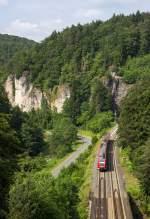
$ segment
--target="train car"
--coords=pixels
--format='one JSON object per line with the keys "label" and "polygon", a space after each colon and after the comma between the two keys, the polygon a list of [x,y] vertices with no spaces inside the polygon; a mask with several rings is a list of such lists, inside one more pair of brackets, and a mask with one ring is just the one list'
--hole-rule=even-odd
{"label": "train car", "polygon": [[105,140],[103,141],[102,142],[102,143],[100,147],[100,149],[98,153],[98,157],[97,168],[98,169],[101,171],[106,171],[107,169],[107,141]]}

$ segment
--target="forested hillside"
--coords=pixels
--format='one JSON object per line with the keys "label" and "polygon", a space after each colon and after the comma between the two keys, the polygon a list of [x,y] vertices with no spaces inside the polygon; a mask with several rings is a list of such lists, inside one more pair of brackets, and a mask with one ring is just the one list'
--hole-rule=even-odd
{"label": "forested hillside", "polygon": [[8,210],[8,197],[9,187],[12,181],[12,177],[15,171],[19,168],[18,163],[18,155],[26,152],[26,155],[34,156],[45,150],[45,142],[44,144],[42,129],[34,124],[33,121],[30,125],[30,116],[21,112],[18,108],[12,108],[9,103],[5,92],[1,86],[0,89],[0,218],[5,218]]}
{"label": "forested hillside", "polygon": [[24,50],[28,49],[37,43],[34,42],[34,41],[26,39],[27,38],[16,37],[18,36],[13,36],[5,34],[0,34],[0,78],[4,72],[4,67],[9,63],[10,59],[14,56],[16,52],[22,52]]}
{"label": "forested hillside", "polygon": [[117,68],[125,64],[128,59],[150,53],[150,34],[149,30],[150,22],[150,14],[137,12],[138,13],[128,16],[121,15],[117,16],[114,15],[110,20],[103,22],[99,21],[90,23],[91,24],[72,26],[71,28],[67,28],[62,32],[53,32],[51,36],[35,47],[27,52],[21,53],[15,56],[9,65],[8,71],[17,73],[18,78],[25,70],[30,72],[29,80],[37,86],[39,86],[43,89],[47,89],[52,88],[60,83],[73,83],[71,82],[78,79],[81,81],[86,78],[88,84],[92,77],[104,75],[110,66]]}
{"label": "forested hillside", "polygon": [[[149,56],[146,55],[150,52],[150,32],[149,28],[150,24],[150,13],[142,13],[138,12],[129,16],[119,15],[118,16],[114,15],[111,19],[105,22],[99,21],[84,25],[79,25],[68,28],[61,32],[53,32],[51,36],[47,38],[41,43],[27,51],[16,54],[9,63],[6,71],[10,73],[15,73],[19,78],[25,71],[29,72],[28,77],[28,81],[45,91],[54,89],[56,85],[65,84],[70,85],[71,93],[71,99],[65,104],[64,109],[65,113],[72,119],[75,124],[79,124],[81,125],[91,118],[95,114],[107,110],[112,110],[111,99],[111,95],[101,82],[101,78],[104,76],[111,77],[110,72],[115,71],[120,75],[122,75],[127,83],[134,83],[137,79],[150,72],[144,71],[145,65],[149,63]],[[142,61],[141,67],[139,71],[139,66]]]}
{"label": "forested hillside", "polygon": [[138,81],[136,85],[131,90],[128,95],[122,103],[121,113],[119,120],[119,143],[121,147],[125,150],[128,155],[131,162],[130,167],[130,171],[136,175],[139,180],[140,184],[140,193],[138,198],[136,194],[136,201],[141,208],[142,208],[144,212],[150,215],[150,208],[149,210],[150,202],[150,191],[149,187],[150,183],[150,129],[150,122],[149,124],[150,118],[150,74],[148,75],[142,80]]}
{"label": "forested hillside", "polygon": [[[46,100],[43,97],[41,110],[33,111],[26,113],[21,112],[18,107],[12,108],[2,87],[0,97],[0,175],[0,204],[0,218],[20,219],[39,218],[77,218],[75,219],[87,218],[86,213],[80,214],[84,209],[78,209],[81,202],[79,194],[80,190],[80,186],[84,183],[82,177],[84,170],[82,159],[78,161],[77,165],[73,166],[68,170],[71,175],[70,182],[65,174],[60,176],[61,182],[53,179],[50,175],[49,165],[53,167],[53,162],[57,161],[73,151],[77,140],[77,128],[82,128],[93,132],[95,136],[93,142],[97,140],[97,135],[103,132],[114,124],[113,105],[112,93],[106,84],[112,80],[112,71],[117,75],[122,76],[124,81],[132,86],[126,99],[121,103],[119,123],[119,143],[122,148],[129,148],[129,155],[134,167],[134,172],[138,177],[140,182],[143,198],[149,202],[149,156],[147,156],[150,152],[149,148],[150,128],[149,124],[150,108],[149,104],[150,102],[150,69],[150,13],[138,13],[127,16],[122,15],[114,16],[106,22],[98,21],[89,24],[73,26],[61,32],[54,32],[41,43],[34,45],[34,42],[23,39],[20,41],[14,37],[6,40],[6,45],[4,39],[2,54],[0,61],[3,65],[3,73],[10,74],[15,73],[18,78],[25,72],[28,76],[28,82],[45,92],[51,92],[55,94],[55,89],[59,85],[65,85],[69,86],[71,93],[70,98],[65,101],[63,110],[60,114],[51,110]],[[85,163],[90,155],[90,148],[85,158]],[[148,205],[145,205],[145,212],[148,213]]]}

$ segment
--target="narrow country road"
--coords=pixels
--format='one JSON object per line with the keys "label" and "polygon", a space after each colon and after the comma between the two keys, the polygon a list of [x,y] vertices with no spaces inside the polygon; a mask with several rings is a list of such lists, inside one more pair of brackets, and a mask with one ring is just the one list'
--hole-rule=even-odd
{"label": "narrow country road", "polygon": [[91,143],[91,138],[87,137],[83,137],[84,136],[80,137],[80,138],[83,143],[79,148],[68,157],[63,161],[56,167],[52,170],[52,173],[53,177],[57,177],[60,173],[62,169],[68,167],[71,163],[75,162],[77,158],[78,158],[81,153],[83,153],[87,148],[88,150],[88,148]]}

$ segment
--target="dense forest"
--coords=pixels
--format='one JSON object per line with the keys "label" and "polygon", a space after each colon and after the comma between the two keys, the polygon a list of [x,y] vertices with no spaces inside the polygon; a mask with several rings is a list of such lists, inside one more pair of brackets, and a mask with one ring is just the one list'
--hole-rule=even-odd
{"label": "dense forest", "polygon": [[142,207],[143,207],[145,212],[149,215],[150,213],[149,207],[150,201],[150,190],[149,188],[150,182],[150,127],[149,120],[150,122],[150,75],[142,80],[138,81],[136,85],[132,89],[122,103],[122,107],[120,116],[119,121],[119,143],[121,147],[125,148],[129,156],[129,158],[132,163],[131,168],[132,166],[132,172],[136,175],[140,182],[141,192],[139,199],[140,199]]}
{"label": "dense forest", "polygon": [[67,83],[71,84],[75,79],[79,79],[82,81],[87,77],[87,84],[92,77],[104,75],[110,66],[114,66],[114,68],[118,68],[126,63],[127,60],[134,57],[141,56],[150,52],[150,35],[149,31],[150,21],[150,14],[137,12],[138,13],[128,16],[121,15],[117,16],[115,14],[111,19],[105,22],[99,21],[93,22],[89,24],[73,26],[71,28],[67,28],[62,32],[53,32],[51,36],[46,39],[41,43],[27,51],[23,53],[17,53],[9,64],[8,71],[16,73],[19,78],[23,71],[30,71],[29,79],[31,82],[45,90],[46,89],[52,88],[60,83]]}
{"label": "dense forest", "polygon": [[[51,36],[47,38],[41,43],[24,52],[20,52],[13,57],[6,68],[6,72],[10,73],[15,72],[16,76],[20,77],[24,71],[28,71],[28,81],[32,83],[43,91],[52,90],[57,86],[61,84],[66,84],[70,86],[71,90],[71,98],[65,105],[64,109],[74,123],[78,125],[83,120],[88,120],[93,116],[92,114],[107,110],[112,110],[111,101],[111,95],[103,85],[98,82],[102,76],[110,77],[110,73],[117,70],[117,74],[122,75],[127,83],[133,83],[140,78],[149,73],[148,67],[143,71],[143,65],[148,65],[149,61],[150,43],[149,45],[150,37],[149,29],[150,23],[150,14],[138,12],[129,16],[119,15],[115,15],[106,22],[98,21],[90,23],[91,24],[73,26],[61,32],[54,31]],[[78,118],[81,114],[83,118]],[[96,99],[98,103],[94,103]],[[87,121],[83,121],[84,125]],[[133,67],[135,70],[131,71]]]}
{"label": "dense forest", "polygon": [[34,41],[26,39],[27,38],[16,37],[18,36],[13,36],[5,34],[0,34],[0,79],[4,74],[4,69],[7,65],[13,56],[14,56],[16,52],[22,52],[24,51],[37,44]]}
{"label": "dense forest", "polygon": [[[13,73],[19,78],[24,71],[28,72],[28,81],[43,91],[51,91],[61,84],[68,84],[71,90],[71,97],[65,102],[62,113],[53,112],[49,107],[45,99],[43,98],[41,110],[24,113],[17,107],[13,109],[10,105],[2,85],[0,92],[0,196],[0,218],[22,219],[37,218],[88,218],[79,208],[81,200],[79,196],[80,186],[83,184],[84,166],[90,155],[91,149],[78,161],[76,165],[71,166],[69,170],[64,171],[58,180],[54,180],[47,169],[48,165],[47,160],[60,159],[65,156],[73,150],[77,140],[77,129],[80,128],[92,131],[95,135],[111,127],[114,121],[112,98],[111,92],[104,85],[103,80],[111,79],[111,73],[114,72],[118,75],[122,76],[125,82],[132,85],[132,88],[127,96],[123,101],[120,108],[119,129],[119,143],[122,148],[129,148],[130,158],[134,165],[134,172],[139,179],[141,186],[141,193],[148,204],[150,197],[148,185],[150,184],[149,177],[149,160],[150,148],[149,146],[150,136],[149,118],[150,114],[150,77],[150,54],[150,13],[138,13],[127,16],[122,15],[114,16],[106,22],[98,21],[88,24],[69,27],[61,32],[54,31],[50,37],[46,38],[43,42],[35,44],[34,42],[23,39],[17,44],[11,43],[15,38],[10,39],[10,49],[4,47],[0,55],[3,66],[2,72],[7,75]],[[0,41],[0,45],[5,45],[5,41],[9,44],[8,36],[4,36]],[[147,205],[144,212],[149,213]]]}
{"label": "dense forest", "polygon": [[[38,172],[47,165],[47,156],[51,161],[51,157],[62,157],[73,150],[72,147],[77,138],[77,129],[72,123],[70,119],[62,115],[52,114],[49,112],[46,113],[46,106],[39,112],[22,113],[18,107],[12,108],[2,87],[0,89],[0,192],[0,218],[8,218],[8,207],[10,207],[10,218],[18,219],[24,215],[20,216],[21,212],[17,212],[19,207],[23,202],[18,203],[17,198],[18,195],[23,198],[25,202],[26,198],[22,196],[22,192],[18,194],[14,192],[15,188],[19,190],[18,183],[19,183],[23,190],[26,177],[27,175],[30,181],[31,176]],[[43,218],[49,218],[52,214],[58,215],[52,218],[59,218],[60,213],[59,215],[57,210],[55,213],[56,207],[50,205],[52,204],[46,202],[43,206],[39,207],[39,211],[48,216]],[[43,186],[51,186],[52,184],[50,194],[52,190],[54,194],[48,198],[53,199],[53,195],[56,196],[56,192],[58,191],[53,191],[53,182],[51,178],[50,171],[49,169],[45,177],[49,180],[44,182]],[[45,131],[47,128],[51,128],[51,133],[47,140],[45,140]],[[10,195],[10,199],[8,199],[10,184],[12,185],[12,189]],[[47,203],[49,207],[48,212],[50,213],[46,213],[43,208],[46,208]],[[27,206],[33,197],[32,197],[28,199]],[[39,179],[43,180],[42,172]],[[36,211],[36,216],[30,218],[37,218],[38,213]],[[42,188],[47,192],[47,187]],[[25,196],[29,195],[27,190]],[[11,183],[16,182],[16,186]],[[17,202],[17,207],[15,202],[15,198]],[[29,218],[27,215],[25,218]],[[14,175],[15,171],[17,173]],[[30,186],[28,184],[28,189]],[[56,204],[58,199],[56,199]],[[15,207],[11,207],[15,205]],[[52,126],[51,121],[53,124]]]}

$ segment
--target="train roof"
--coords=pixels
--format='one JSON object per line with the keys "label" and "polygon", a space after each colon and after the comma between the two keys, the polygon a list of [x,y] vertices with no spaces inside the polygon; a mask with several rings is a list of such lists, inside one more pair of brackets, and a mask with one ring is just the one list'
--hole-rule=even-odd
{"label": "train roof", "polygon": [[101,144],[100,151],[100,152],[99,156],[102,157],[104,157],[102,156],[106,153],[107,143],[108,142],[104,142]]}

